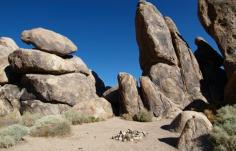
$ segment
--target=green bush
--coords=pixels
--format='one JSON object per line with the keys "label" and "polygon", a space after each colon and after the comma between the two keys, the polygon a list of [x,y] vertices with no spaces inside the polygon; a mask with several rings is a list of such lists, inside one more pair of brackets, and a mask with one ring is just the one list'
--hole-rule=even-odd
{"label": "green bush", "polygon": [[134,121],[145,122],[151,122],[153,117],[152,115],[153,114],[147,111],[141,111],[137,113],[133,118]]}
{"label": "green bush", "polygon": [[69,121],[73,124],[71,125],[76,125],[84,123],[91,123],[100,121],[103,119],[93,117],[91,116],[86,116],[82,115],[75,111],[71,110],[64,112],[64,117]]}
{"label": "green bush", "polygon": [[38,113],[34,113],[26,112],[22,115],[22,119],[21,124],[26,126],[29,127],[33,126],[35,124],[36,120],[40,119],[42,116],[42,115]]}
{"label": "green bush", "polygon": [[28,134],[28,128],[24,126],[18,124],[14,124],[16,125],[13,125],[0,129],[0,148],[7,148],[14,145],[19,141],[23,138],[21,137],[23,137]]}
{"label": "green bush", "polygon": [[211,141],[214,147],[214,150],[217,151],[236,151],[236,105],[232,106],[227,106],[222,108],[217,111],[217,113],[213,126],[213,130],[211,134]]}
{"label": "green bush", "polygon": [[71,129],[70,124],[66,119],[59,115],[47,115],[49,116],[45,116],[35,122],[34,126],[31,127],[30,131],[30,135],[36,137],[40,137],[57,136],[62,136],[70,133]]}

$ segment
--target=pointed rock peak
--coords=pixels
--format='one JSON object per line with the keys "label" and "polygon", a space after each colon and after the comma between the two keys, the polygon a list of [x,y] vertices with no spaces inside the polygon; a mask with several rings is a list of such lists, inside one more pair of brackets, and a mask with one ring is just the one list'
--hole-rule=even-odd
{"label": "pointed rock peak", "polygon": [[203,37],[198,36],[198,37],[195,38],[195,44],[198,46],[204,44],[202,43],[207,43]]}
{"label": "pointed rock peak", "polygon": [[178,33],[179,34],[180,34],[178,29],[176,25],[172,19],[170,17],[166,16],[164,18],[167,25],[171,33],[174,32]]}

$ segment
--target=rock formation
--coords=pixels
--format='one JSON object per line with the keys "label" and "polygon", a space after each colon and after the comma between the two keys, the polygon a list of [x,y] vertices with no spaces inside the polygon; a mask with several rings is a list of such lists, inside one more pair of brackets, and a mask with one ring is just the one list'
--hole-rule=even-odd
{"label": "rock formation", "polygon": [[230,78],[231,74],[235,71],[236,71],[236,14],[236,8],[235,10],[236,1],[234,0],[221,1],[205,0],[199,0],[198,3],[198,12],[200,20],[203,26],[210,35],[214,38],[220,49],[224,57],[224,63],[228,78]]}
{"label": "rock formation", "polygon": [[52,31],[41,28],[35,28],[37,29],[27,30],[23,32],[21,37],[24,42],[35,45],[36,49],[26,49],[18,48],[14,41],[9,38],[0,38],[0,51],[2,59],[0,71],[0,83],[3,84],[10,82],[6,70],[7,67],[12,71],[14,76],[20,75],[18,83],[14,83],[17,85],[5,85],[0,88],[0,112],[2,117],[16,110],[21,112],[23,114],[26,112],[35,113],[39,113],[43,115],[56,114],[60,114],[65,111],[71,109],[74,105],[77,112],[89,114],[88,116],[94,116],[105,119],[109,118],[113,115],[111,105],[107,100],[98,97],[97,93],[103,93],[105,86],[99,76],[90,70],[88,68],[81,58],[71,55],[71,53],[75,52],[77,48],[68,38]]}
{"label": "rock formation", "polygon": [[221,1],[203,0],[199,0],[198,3],[198,14],[201,22],[205,29],[215,40],[223,55],[224,59],[224,68],[227,74],[228,79],[228,83],[226,84],[224,96],[224,102],[226,103],[235,104],[236,100],[235,92],[236,90],[235,84],[236,80],[235,76],[236,68],[236,14],[236,8],[235,10],[236,1],[234,0]]}
{"label": "rock formation", "polygon": [[119,73],[118,78],[119,86],[119,90],[121,98],[122,113],[127,114],[133,115],[133,116],[139,112],[139,111],[143,109],[143,104],[139,94],[137,86],[137,82],[133,76],[129,74],[125,73]]}
{"label": "rock formation", "polygon": [[209,122],[205,123],[207,122],[203,119],[198,117],[194,117],[190,119],[186,122],[186,123],[178,141],[177,148],[181,151],[199,151],[208,150],[212,150],[211,146],[212,147],[210,142],[209,141],[208,136],[210,132],[212,129],[212,124]]}
{"label": "rock formation", "polygon": [[77,48],[73,43],[72,41],[71,41],[66,37],[52,31],[42,28],[34,28],[36,29],[27,30],[23,31],[21,35],[21,39],[28,44],[32,44],[37,48],[43,51],[47,52],[61,56],[66,56],[76,51],[77,49]]}
{"label": "rock formation", "polygon": [[[145,104],[148,104],[148,108],[157,116],[166,115],[171,110],[176,110],[176,108],[183,109],[192,102],[197,101],[202,101],[207,102],[201,91],[201,81],[203,78],[196,59],[188,45],[181,36],[174,22],[168,17],[163,17],[156,7],[150,3],[142,0],[138,5],[136,13],[136,30],[137,40],[140,50],[140,64],[143,74],[147,78],[141,78],[141,87]],[[174,109],[170,108],[174,107]]]}
{"label": "rock formation", "polygon": [[224,98],[224,88],[226,84],[227,80],[225,71],[221,67],[223,64],[223,57],[216,52],[203,38],[199,37],[197,37],[195,41],[195,43],[198,47],[194,54],[198,62],[203,75],[202,87],[202,91],[207,99],[209,103],[211,103],[217,106],[219,106],[223,104]]}
{"label": "rock formation", "polygon": [[190,111],[184,111],[179,114],[175,118],[170,125],[170,130],[172,131],[181,133],[183,130],[188,120],[194,118],[198,118],[202,119],[206,124],[207,122],[207,125],[211,125],[210,121],[207,118],[204,114],[200,112]]}

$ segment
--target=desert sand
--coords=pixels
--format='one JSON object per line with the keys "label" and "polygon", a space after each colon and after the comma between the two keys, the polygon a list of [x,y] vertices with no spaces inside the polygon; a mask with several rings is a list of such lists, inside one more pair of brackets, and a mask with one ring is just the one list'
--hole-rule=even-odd
{"label": "desert sand", "polygon": [[[173,151],[177,150],[172,146],[174,146],[179,135],[178,133],[172,133],[162,127],[169,124],[172,120],[161,120],[153,122],[143,123],[131,121],[127,121],[116,117],[105,121],[75,126],[72,127],[72,132],[69,136],[59,137],[40,138],[27,136],[28,137],[24,137],[25,141],[21,142],[15,146],[8,149],[4,149],[3,151]],[[139,142],[122,142],[111,139],[111,137],[117,134],[121,130],[127,130],[128,128],[134,130],[144,131],[149,134]]]}

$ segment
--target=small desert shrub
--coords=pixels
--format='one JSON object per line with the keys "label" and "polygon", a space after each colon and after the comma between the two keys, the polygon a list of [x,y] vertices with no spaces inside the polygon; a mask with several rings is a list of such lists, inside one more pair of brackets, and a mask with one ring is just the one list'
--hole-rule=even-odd
{"label": "small desert shrub", "polygon": [[26,126],[29,127],[33,126],[35,124],[36,120],[40,119],[42,116],[42,115],[38,113],[34,113],[26,112],[22,115],[22,119],[21,124]]}
{"label": "small desert shrub", "polygon": [[69,121],[73,124],[71,125],[76,125],[84,123],[91,123],[96,122],[104,120],[103,119],[92,117],[94,116],[86,116],[82,115],[75,111],[71,110],[64,112],[64,117]]}
{"label": "small desert shrub", "polygon": [[227,106],[220,109],[217,112],[216,118],[213,125],[213,130],[211,134],[211,141],[214,147],[214,150],[217,151],[236,151],[236,115],[236,105],[232,106]]}
{"label": "small desert shrub", "polygon": [[133,119],[133,115],[126,113],[124,114],[122,114],[121,118],[122,118],[126,120],[132,121]]}
{"label": "small desert shrub", "polygon": [[62,136],[70,133],[71,129],[70,124],[66,119],[59,115],[47,115],[49,116],[45,116],[35,122],[34,126],[32,126],[30,130],[30,134],[31,136],[40,137],[57,136]]}
{"label": "small desert shrub", "polygon": [[137,114],[133,115],[126,113],[128,114],[123,114],[122,117],[123,119],[132,121],[133,119],[133,121],[144,122],[151,122],[152,120],[152,116],[153,118],[152,113],[149,112],[145,110],[142,111],[139,111]]}
{"label": "small desert shrub", "polygon": [[153,117],[152,115],[153,114],[147,111],[141,111],[137,113],[133,118],[134,121],[143,122],[151,122]]}
{"label": "small desert shrub", "polygon": [[24,126],[18,124],[14,124],[16,125],[13,125],[0,129],[0,148],[7,148],[14,145],[19,141],[23,138],[21,137],[23,137],[28,134],[28,128]]}

